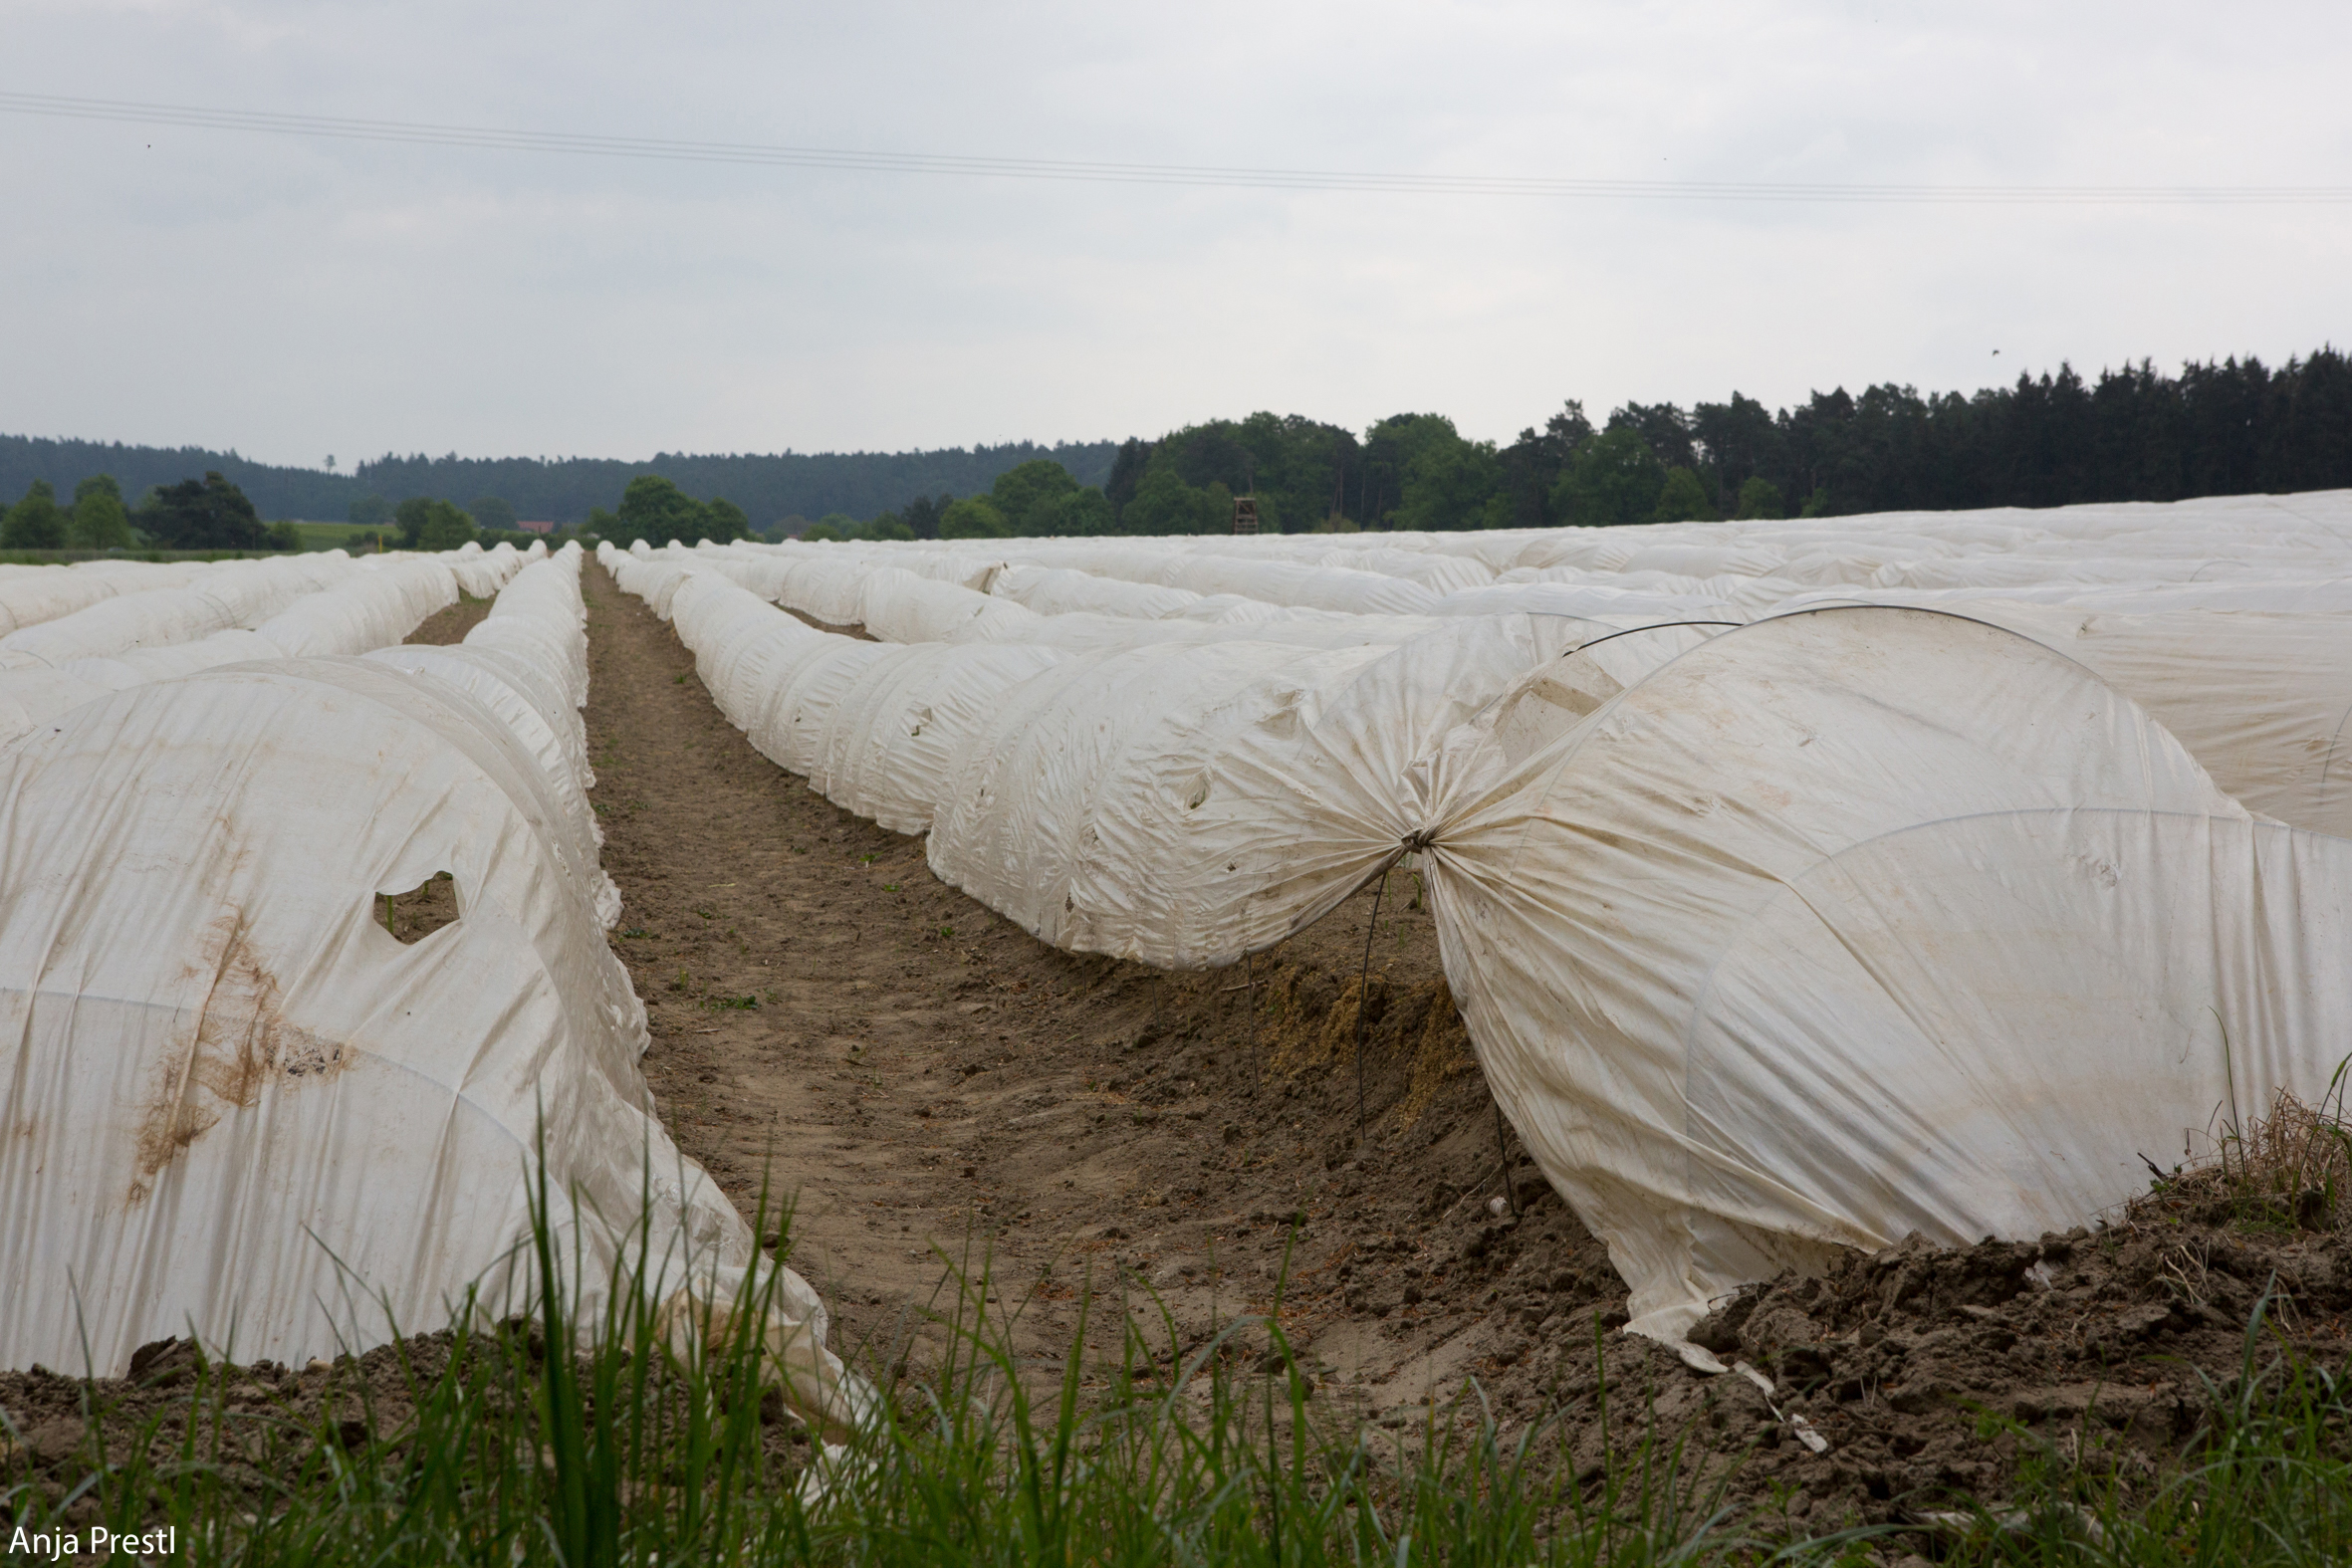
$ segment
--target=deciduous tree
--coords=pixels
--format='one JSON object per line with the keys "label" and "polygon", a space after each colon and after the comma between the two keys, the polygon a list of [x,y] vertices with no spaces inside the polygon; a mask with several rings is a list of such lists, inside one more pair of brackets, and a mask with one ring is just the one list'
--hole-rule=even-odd
{"label": "deciduous tree", "polygon": [[[1148,472],[1121,517],[1122,532],[1130,535],[1167,536],[1203,534],[1216,531],[1220,525],[1219,508],[1209,493],[1186,484],[1171,467],[1156,466]],[[1222,519],[1223,528],[1231,528],[1230,503]]]}
{"label": "deciduous tree", "polygon": [[616,513],[624,530],[631,530],[650,545],[660,546],[674,539],[689,545],[704,535],[706,519],[703,507],[666,478],[655,474],[640,474],[629,480]]}
{"label": "deciduous tree", "polygon": [[1717,521],[1719,516],[1703,484],[1691,468],[1676,467],[1668,472],[1652,514],[1652,520],[1658,522]]}
{"label": "deciduous tree", "polygon": [[253,506],[240,489],[216,471],[209,471],[202,477],[155,489],[135,520],[146,534],[167,549],[257,551],[265,547],[264,531]]}
{"label": "deciduous tree", "polygon": [[477,530],[473,518],[446,500],[433,500],[427,503],[414,548],[429,551],[444,551],[456,549],[477,539]]}
{"label": "deciduous tree", "polygon": [[1742,520],[1777,520],[1785,517],[1785,502],[1778,488],[1769,481],[1760,476],[1752,476],[1741,485],[1738,494],[1737,517]]}
{"label": "deciduous tree", "polygon": [[399,548],[406,550],[419,550],[423,527],[431,514],[432,500],[425,497],[404,498],[393,510],[393,520],[397,527]]}
{"label": "deciduous tree", "polygon": [[110,474],[87,476],[77,484],[73,503],[70,536],[76,547],[92,549],[114,549],[126,547],[132,542],[129,516],[118,484]]}
{"label": "deciduous tree", "polygon": [[1051,459],[1032,459],[997,477],[989,496],[997,511],[1006,519],[1012,537],[1038,537],[1053,533],[1056,508],[1078,489],[1076,481],[1061,464]]}
{"label": "deciduous tree", "polygon": [[1647,521],[1653,513],[1666,478],[1662,467],[1639,431],[1629,425],[1617,425],[1586,443],[1555,489],[1550,507],[1556,520],[1579,526],[1609,526]]}
{"label": "deciduous tree", "polygon": [[53,487],[45,480],[34,480],[0,525],[0,547],[23,550],[49,550],[65,548],[68,538],[68,516],[57,504]]}
{"label": "deciduous tree", "polygon": [[747,516],[742,509],[723,497],[714,497],[704,505],[704,535],[716,543],[724,543],[754,536]]}
{"label": "deciduous tree", "polygon": [[1091,487],[1083,487],[1061,498],[1053,511],[1051,533],[1058,537],[1091,537],[1111,534],[1114,530],[1116,520],[1104,491]]}
{"label": "deciduous tree", "polygon": [[1403,479],[1401,501],[1394,515],[1394,527],[1414,531],[1447,531],[1486,527],[1489,502],[1498,498],[1503,489],[1503,472],[1492,443],[1463,440],[1449,421],[1440,420],[1441,428],[1426,429],[1410,458]]}
{"label": "deciduous tree", "polygon": [[943,540],[956,539],[987,539],[1013,537],[1009,522],[991,499],[984,497],[967,497],[951,503],[940,516],[938,537]]}

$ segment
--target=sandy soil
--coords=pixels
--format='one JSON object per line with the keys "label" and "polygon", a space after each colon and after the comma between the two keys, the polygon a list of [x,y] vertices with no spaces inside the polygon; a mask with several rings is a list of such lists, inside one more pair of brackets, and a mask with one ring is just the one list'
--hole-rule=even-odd
{"label": "sandy soil", "polygon": [[[1290,1249],[1286,1315],[1367,1405],[1383,1411],[1458,1381],[1493,1305],[1428,1247],[1432,1235],[1475,1227],[1502,1189],[1497,1125],[1436,966],[1433,932],[1407,873],[1392,874],[1372,951],[1364,1094],[1368,1149],[1356,1149],[1355,997],[1371,894],[1244,971],[1177,976],[1056,952],[929,876],[919,842],[842,813],[752,750],[714,709],[670,629],[591,571],[589,733],[609,869],[626,901],[615,941],[651,1013],[654,1047],[644,1063],[667,1126],[749,1212],[765,1182],[796,1201],[792,1260],[838,1304],[844,1344],[889,1338],[905,1304],[932,1297],[946,1257],[987,1261],[1027,1348],[1050,1365],[1066,1347],[1078,1285],[1134,1275],[1159,1294],[1190,1341],[1238,1312],[1267,1309]],[[1614,1289],[1604,1258],[1548,1196],[1528,1217],[1567,1288]],[[1515,1173],[1533,1201],[1537,1186],[1515,1147]]]}
{"label": "sandy soil", "polygon": [[453,645],[459,643],[487,614],[494,600],[490,596],[478,597],[462,594],[457,601],[432,615],[418,625],[405,640],[409,644],[432,645]]}

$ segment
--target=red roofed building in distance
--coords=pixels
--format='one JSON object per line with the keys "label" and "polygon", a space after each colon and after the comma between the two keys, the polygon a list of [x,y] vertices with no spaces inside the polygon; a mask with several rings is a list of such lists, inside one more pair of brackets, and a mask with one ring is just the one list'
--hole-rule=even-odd
{"label": "red roofed building in distance", "polygon": [[552,534],[560,525],[551,521],[518,521],[515,526],[519,531],[542,535]]}

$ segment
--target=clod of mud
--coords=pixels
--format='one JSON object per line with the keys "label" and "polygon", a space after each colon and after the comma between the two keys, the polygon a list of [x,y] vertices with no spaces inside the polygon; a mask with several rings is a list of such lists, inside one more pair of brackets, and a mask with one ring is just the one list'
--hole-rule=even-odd
{"label": "clod of mud", "polygon": [[[1587,1427],[1577,1453],[1597,1452],[1602,1379],[1609,1386],[1611,1442],[1637,1442],[1647,1422],[1688,1440],[1709,1464],[1730,1467],[1733,1498],[1801,1497],[1804,1523],[1900,1521],[1965,1498],[2003,1498],[2027,1457],[2145,1481],[2179,1458],[2205,1425],[2212,1388],[2234,1387],[2245,1364],[2248,1320],[2264,1297],[2269,1329],[2256,1365],[2287,1354],[2339,1361],[2352,1299],[2352,1251],[2336,1233],[2262,1233],[2134,1217],[2107,1229],[1944,1250],[1915,1239],[1873,1255],[1845,1254],[1821,1277],[1786,1275],[1724,1299],[1689,1337],[1727,1362],[1746,1362],[1771,1383],[1769,1393],[1742,1375],[1705,1376],[1660,1347],[1628,1339],[1543,1347],[1528,1374],[1556,1393],[1568,1427]],[[1818,1454],[1797,1440],[1800,1420],[1826,1443]]]}

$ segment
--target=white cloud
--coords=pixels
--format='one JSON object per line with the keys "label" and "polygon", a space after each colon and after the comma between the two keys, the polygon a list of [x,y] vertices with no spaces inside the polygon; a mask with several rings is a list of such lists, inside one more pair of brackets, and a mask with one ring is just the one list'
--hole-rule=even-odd
{"label": "white cloud", "polygon": [[[1880,379],[1968,389],[2027,367],[2301,350],[2338,336],[2352,208],[1721,204],[1277,192],[799,170],[432,147],[0,114],[0,182],[13,240],[0,250],[0,430],[222,445],[289,462],[391,449],[478,453],[877,448],[1139,433],[1263,406],[1360,424],[1398,409],[1448,411],[1473,433],[1506,438],[1558,404],[1757,395],[1771,403]],[[12,51],[51,93],[378,119],[939,153],[1448,173],[1903,183],[2328,184],[2348,162],[2340,94],[2352,17],[2339,6],[1882,5],[1204,5],[1154,11],[1081,6],[51,5],[12,16]]]}

